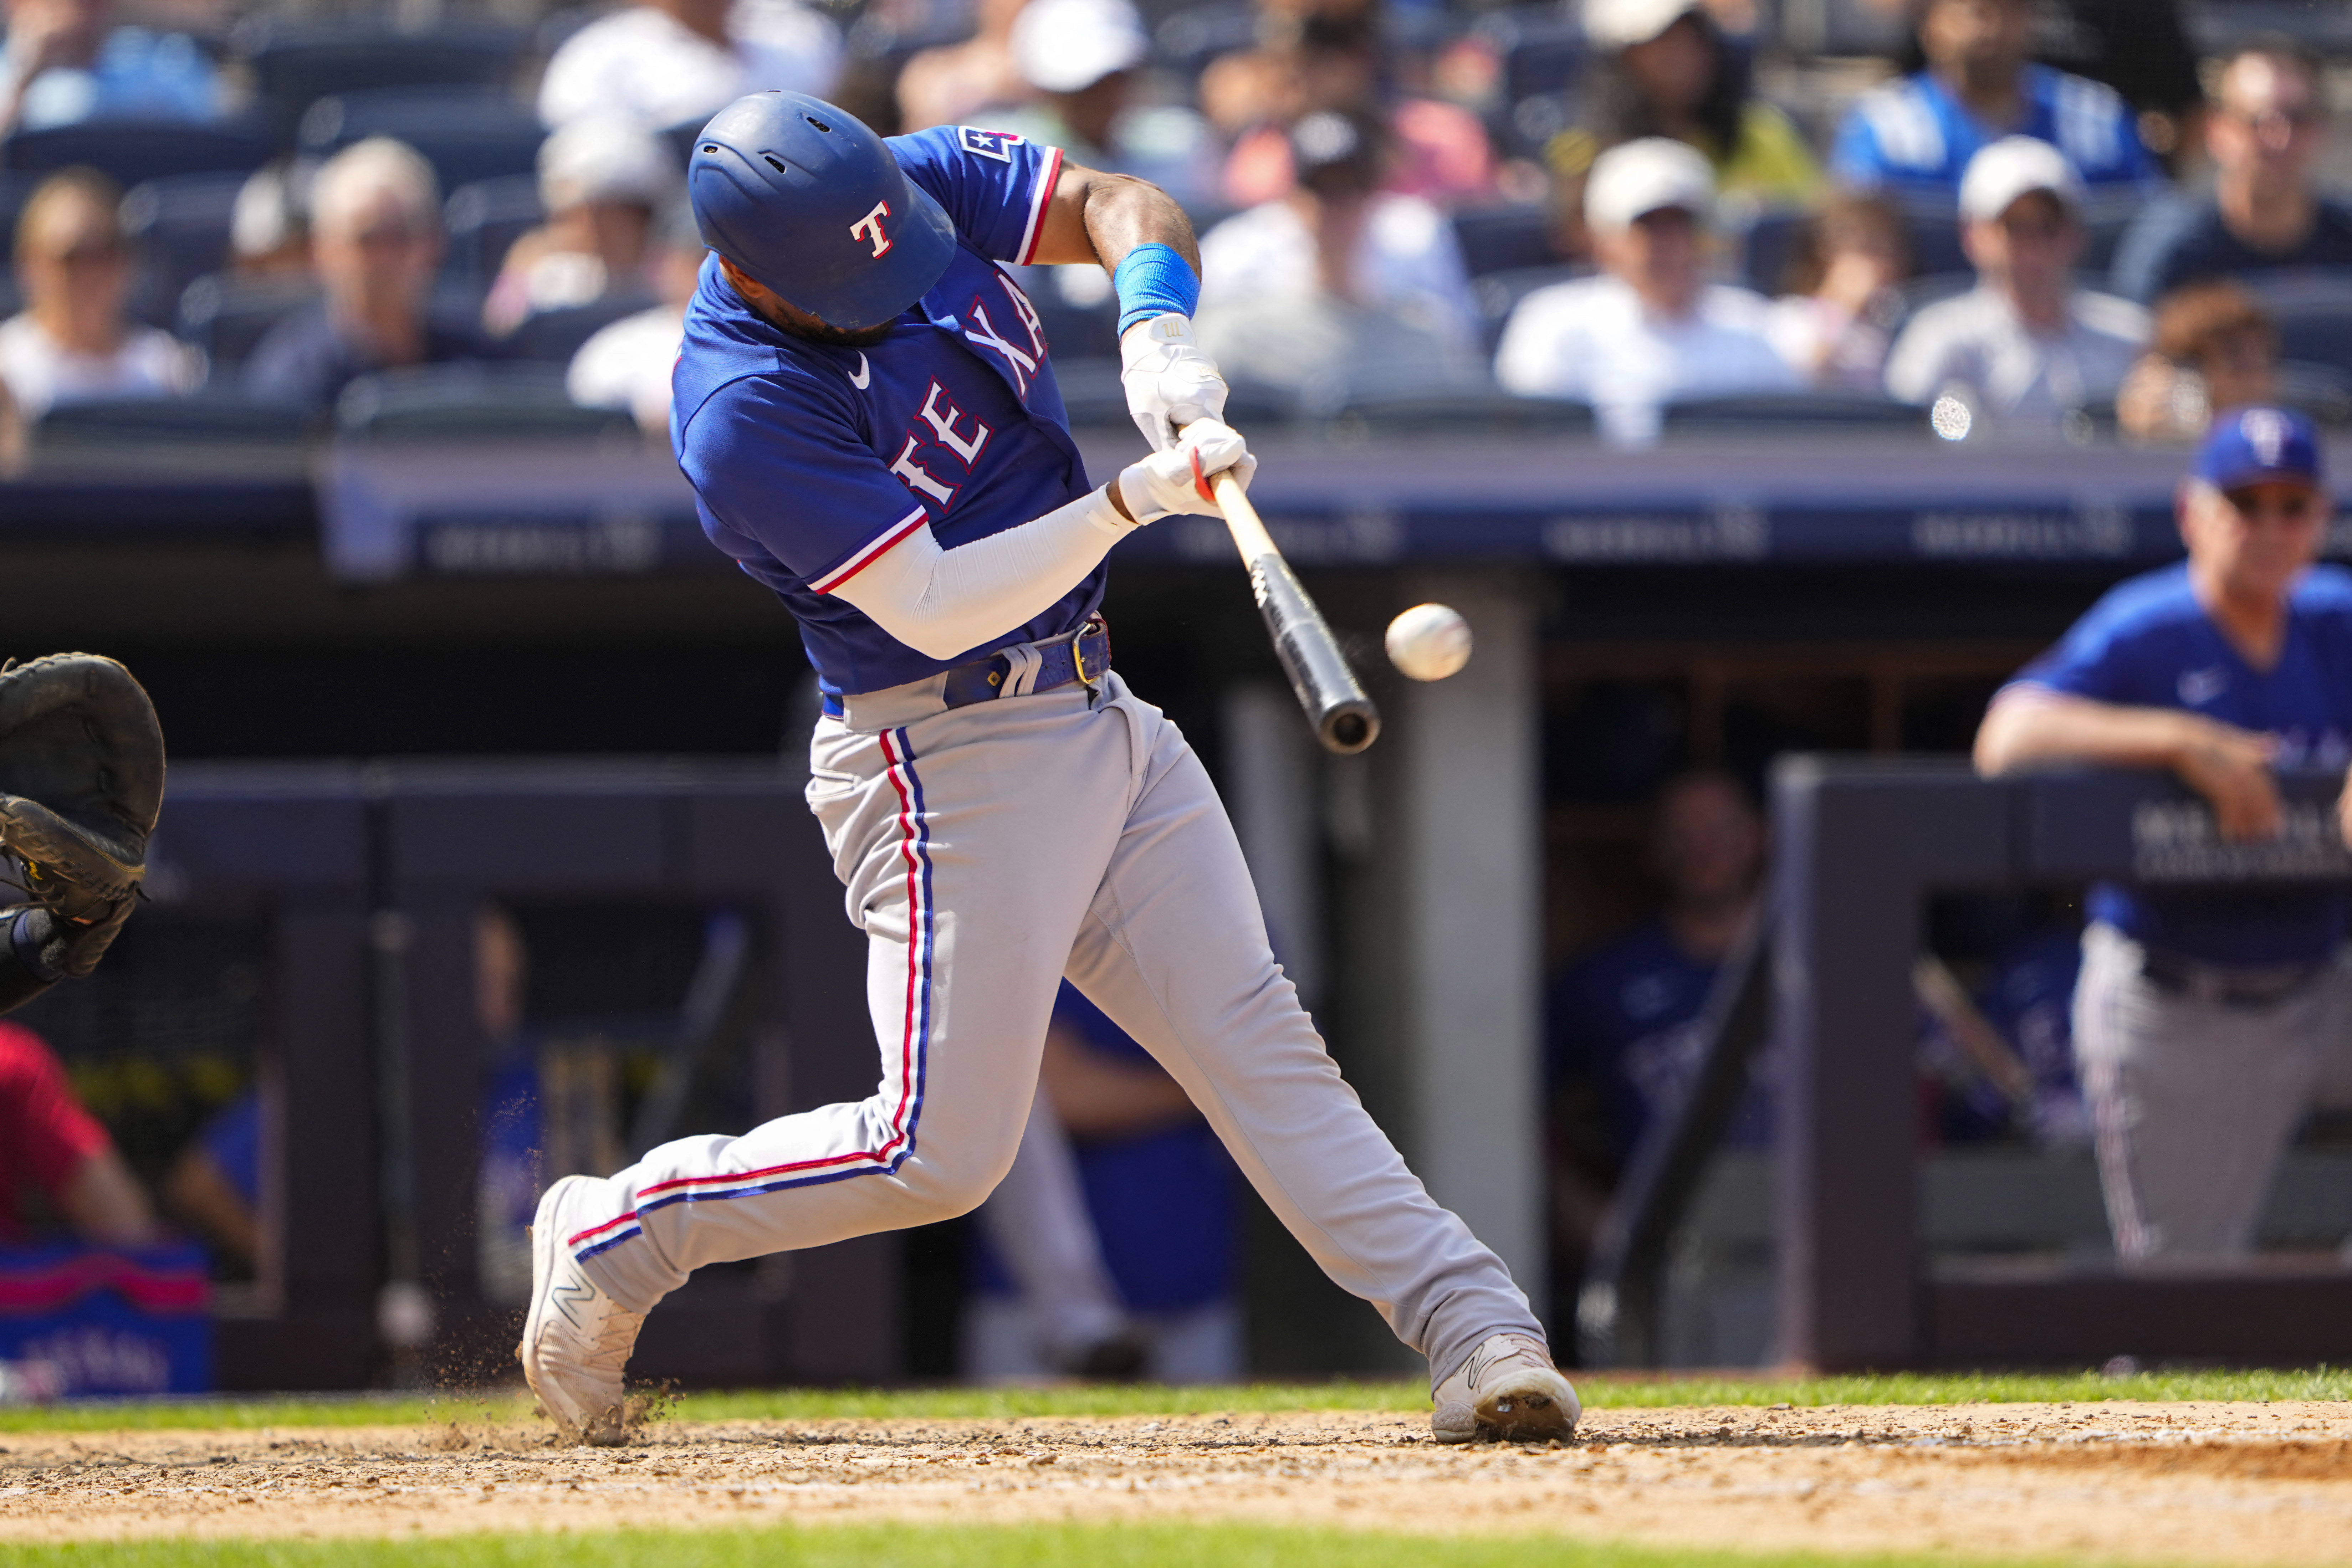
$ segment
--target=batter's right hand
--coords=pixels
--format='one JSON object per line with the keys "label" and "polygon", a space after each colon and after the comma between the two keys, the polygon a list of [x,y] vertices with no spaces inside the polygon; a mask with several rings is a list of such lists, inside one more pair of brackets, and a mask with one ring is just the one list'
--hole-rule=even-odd
{"label": "batter's right hand", "polygon": [[1231,468],[1245,492],[1257,465],[1240,434],[1219,421],[1203,419],[1186,425],[1175,444],[1166,451],[1153,454],[1126,468],[1116,482],[1127,513],[1140,525],[1174,513],[1222,516],[1209,481]]}
{"label": "batter's right hand", "polygon": [[2284,829],[2283,804],[2271,768],[2277,746],[2273,737],[2219,722],[2200,719],[2174,765],[2179,777],[2210,803],[2221,838],[2236,842],[2276,837]]}

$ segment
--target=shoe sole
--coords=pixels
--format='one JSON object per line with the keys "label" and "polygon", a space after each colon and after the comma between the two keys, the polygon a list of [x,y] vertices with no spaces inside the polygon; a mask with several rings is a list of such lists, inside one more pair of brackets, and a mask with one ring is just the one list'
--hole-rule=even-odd
{"label": "shoe sole", "polygon": [[539,1222],[550,1212],[557,1194],[571,1183],[589,1178],[573,1176],[560,1179],[543,1197],[530,1230],[534,1270],[532,1301],[516,1354],[528,1383],[549,1418],[576,1441],[599,1446],[617,1446],[625,1441],[620,1407],[592,1417],[583,1411],[572,1415],[558,1406],[573,1403],[553,1397],[541,1385],[541,1377],[529,1352],[537,1341],[544,1314],[551,1310],[551,1297],[546,1287],[555,1270],[562,1227]]}
{"label": "shoe sole", "polygon": [[1571,1438],[1581,1414],[1580,1404],[1565,1378],[1557,1378],[1558,1391],[1545,1386],[1540,1378],[1531,1377],[1526,1381],[1491,1392],[1474,1406],[1450,1403],[1433,1414],[1433,1435],[1440,1444],[1466,1444],[1483,1439],[1525,1443]]}

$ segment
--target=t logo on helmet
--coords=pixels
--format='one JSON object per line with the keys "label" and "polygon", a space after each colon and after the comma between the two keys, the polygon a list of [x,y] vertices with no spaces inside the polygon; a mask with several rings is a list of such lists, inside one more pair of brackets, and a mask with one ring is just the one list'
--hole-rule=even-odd
{"label": "t logo on helmet", "polygon": [[873,257],[879,258],[890,250],[893,243],[887,235],[882,220],[891,213],[887,201],[877,202],[872,210],[851,226],[849,231],[853,238],[870,239]]}

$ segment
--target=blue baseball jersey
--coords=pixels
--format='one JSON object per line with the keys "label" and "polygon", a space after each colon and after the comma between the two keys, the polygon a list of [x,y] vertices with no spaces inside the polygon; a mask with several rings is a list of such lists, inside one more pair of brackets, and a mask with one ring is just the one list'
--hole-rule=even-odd
{"label": "blue baseball jersey", "polygon": [[[1650,919],[1580,956],[1555,980],[1546,1008],[1546,1080],[1551,1091],[1574,1079],[1591,1084],[1606,1100],[1619,1162],[1630,1156],[1654,1116],[1679,1099],[1697,1074],[1706,1044],[1699,1024],[1719,967],[1686,953],[1675,941],[1664,918]],[[1769,1103],[1752,1082],[1726,1137],[1732,1147],[1753,1148],[1769,1141]]]}
{"label": "blue baseball jersey", "polygon": [[[1063,155],[1007,132],[946,126],[887,141],[906,177],[939,201],[958,231],[958,250],[940,281],[893,324],[885,340],[865,350],[815,343],[782,331],[746,307],[711,258],[706,259],[673,378],[672,443],[696,493],[705,534],[793,612],[823,689],[841,695],[910,683],[1003,646],[1059,635],[1078,627],[1099,603],[1108,570],[1100,567],[1039,617],[945,661],[900,643],[834,592],[879,555],[928,521],[944,549],[1018,526],[1084,495],[1091,487],[1072,439],[1037,312],[999,263],[1025,264],[1034,256]],[[869,241],[888,244],[887,215]]]}
{"label": "blue baseball jersey", "polygon": [[2026,135],[2057,145],[2088,184],[2158,182],[2161,173],[2139,138],[2132,111],[2120,97],[2105,85],[2039,65],[2027,65],[2020,81],[2025,113],[2018,124],[1999,128],[1979,122],[1934,74],[1924,71],[1871,91],[1854,104],[1839,127],[1832,150],[1832,171],[1842,182],[1860,187],[1891,186],[1940,191],[1955,198],[1967,164],[1980,149],[2008,135]]}
{"label": "blue baseball jersey", "polygon": [[[2280,767],[2343,769],[2352,758],[2352,571],[2322,565],[2307,573],[2291,596],[2284,643],[2275,666],[2260,671],[2247,663],[2197,602],[2185,562],[2127,580],[2105,595],[2055,647],[2022,670],[2014,683],[2110,704],[2185,709],[2278,739]],[[2094,888],[2087,912],[2146,945],[2196,960],[2221,965],[2263,967],[2318,961],[2344,941],[2348,897],[2340,887],[2148,888],[2105,883]]]}

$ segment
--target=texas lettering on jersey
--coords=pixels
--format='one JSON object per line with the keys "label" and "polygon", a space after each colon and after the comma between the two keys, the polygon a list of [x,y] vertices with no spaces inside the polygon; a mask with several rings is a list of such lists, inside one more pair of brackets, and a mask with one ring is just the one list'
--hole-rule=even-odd
{"label": "texas lettering on jersey", "polygon": [[[901,435],[888,470],[938,517],[948,515],[994,433],[994,428],[964,411],[943,378],[934,375]],[[1003,296],[992,314],[984,293],[975,293],[962,314],[969,324],[961,335],[985,356],[992,355],[1015,394],[1025,403],[1029,389],[1048,351],[1041,320],[1024,292],[1001,272],[994,279]],[[1000,315],[1012,323],[1010,337],[997,329]]]}

